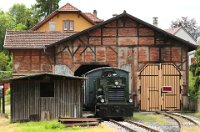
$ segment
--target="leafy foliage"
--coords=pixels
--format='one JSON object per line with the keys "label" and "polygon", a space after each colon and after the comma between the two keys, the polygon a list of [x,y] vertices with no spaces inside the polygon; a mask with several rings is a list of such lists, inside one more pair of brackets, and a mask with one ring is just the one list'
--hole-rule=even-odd
{"label": "leafy foliage", "polygon": [[0,71],[5,71],[9,68],[7,67],[8,65],[9,57],[7,56],[2,52],[0,52],[0,61],[1,59],[0,64]]}
{"label": "leafy foliage", "polygon": [[37,23],[38,23],[39,17],[33,7],[32,8],[28,8],[23,4],[14,4],[9,10],[8,12],[4,12],[0,10],[0,51],[4,50],[5,51],[3,48],[4,39],[6,31],[7,30],[16,30],[18,31],[30,29],[32,27]]}
{"label": "leafy foliage", "polygon": [[[38,18],[35,14],[35,12],[33,8],[29,8],[31,9],[27,8],[24,4],[15,4],[10,8],[8,13],[12,16],[15,21],[16,27],[19,27],[14,29],[21,30],[30,29],[32,27],[38,22]],[[22,28],[19,28],[20,27]]]}
{"label": "leafy foliage", "polygon": [[0,81],[1,79],[10,78],[12,75],[12,71],[11,73],[12,67],[12,61],[10,57],[6,55],[2,52],[0,52],[0,61],[1,59],[0,64]]}
{"label": "leafy foliage", "polygon": [[60,0],[36,0],[37,4],[36,2],[35,7],[36,8],[40,17],[45,17],[49,15],[51,13],[57,9],[58,9],[59,5],[58,4]]}
{"label": "leafy foliage", "polygon": [[197,27],[197,23],[195,19],[194,18],[190,19],[189,17],[182,17],[180,18],[179,18],[174,21],[172,21],[171,26],[173,28],[181,27],[185,28],[188,32],[194,36],[194,35],[196,32],[198,25]]}
{"label": "leafy foliage", "polygon": [[192,87],[194,87],[192,91],[192,92],[196,98],[200,98],[200,89],[199,91],[200,85],[200,47],[196,50],[195,54],[195,58],[196,58],[195,64],[194,62],[190,67],[190,69],[194,77],[194,86]]}
{"label": "leafy foliage", "polygon": [[0,13],[0,28],[1,26],[0,31],[0,51],[4,50],[3,49],[4,38],[6,31],[6,30],[10,30],[14,28],[15,22],[14,24],[14,19],[9,14],[5,13],[1,12],[3,13]]}

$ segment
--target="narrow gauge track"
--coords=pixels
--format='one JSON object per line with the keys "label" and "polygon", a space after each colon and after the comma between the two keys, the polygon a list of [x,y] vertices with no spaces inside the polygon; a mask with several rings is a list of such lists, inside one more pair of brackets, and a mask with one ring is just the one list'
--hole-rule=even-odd
{"label": "narrow gauge track", "polygon": [[[187,120],[193,123],[194,125],[199,126],[199,124],[197,122],[190,118],[182,115],[181,114],[171,113],[170,114],[177,116],[178,116]],[[167,113],[169,113],[168,111]]]}
{"label": "narrow gauge track", "polygon": [[161,114],[172,119],[177,122],[178,125],[180,130],[181,130],[183,126],[191,125],[198,126],[198,123],[192,119],[188,117],[186,117],[182,115],[177,114],[168,112],[162,112],[164,113],[160,112],[156,112],[157,114]]}
{"label": "narrow gauge track", "polygon": [[142,131],[143,131],[158,132],[160,132],[156,130],[146,126],[139,123],[133,122],[135,121],[128,120],[122,121],[124,122],[120,122],[113,120],[111,120],[109,121],[125,129],[130,132],[136,132],[139,130],[137,129],[142,129]]}

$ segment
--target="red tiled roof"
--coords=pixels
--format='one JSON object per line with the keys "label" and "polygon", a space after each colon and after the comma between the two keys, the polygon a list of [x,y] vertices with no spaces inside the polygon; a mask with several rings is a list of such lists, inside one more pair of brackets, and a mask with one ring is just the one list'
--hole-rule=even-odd
{"label": "red tiled roof", "polygon": [[178,28],[173,28],[165,29],[165,31],[174,35],[181,27],[176,27]]}
{"label": "red tiled roof", "polygon": [[91,13],[84,13],[85,15],[95,23],[99,23],[103,21],[104,20],[99,19],[98,17]]}
{"label": "red tiled roof", "polygon": [[58,9],[57,11],[81,11],[79,9],[73,6],[69,3],[67,3],[67,4]]}
{"label": "red tiled roof", "polygon": [[48,44],[54,43],[62,39],[70,36],[76,32],[45,32],[27,31],[7,31],[6,34],[4,44],[4,48],[9,49],[40,49],[44,48],[45,45],[50,45]]}

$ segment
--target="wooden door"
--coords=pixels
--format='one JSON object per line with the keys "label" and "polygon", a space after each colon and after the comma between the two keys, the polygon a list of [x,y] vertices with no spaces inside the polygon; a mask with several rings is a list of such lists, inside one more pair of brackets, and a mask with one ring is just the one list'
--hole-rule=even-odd
{"label": "wooden door", "polygon": [[181,94],[180,96],[181,90],[181,73],[175,65],[169,64],[162,64],[161,67],[161,87],[165,86],[168,87],[168,86],[171,87],[171,91],[169,92],[165,92],[161,91],[161,100],[162,98],[161,106],[161,110],[169,110],[171,111],[180,110],[181,102],[180,104],[181,98]]}
{"label": "wooden door", "polygon": [[[181,74],[177,67],[175,65],[171,64],[147,64],[142,70],[139,75],[139,81],[140,101],[140,110],[143,111],[151,111],[170,110],[180,110],[180,94]],[[164,88],[170,88],[170,91],[164,91]]]}

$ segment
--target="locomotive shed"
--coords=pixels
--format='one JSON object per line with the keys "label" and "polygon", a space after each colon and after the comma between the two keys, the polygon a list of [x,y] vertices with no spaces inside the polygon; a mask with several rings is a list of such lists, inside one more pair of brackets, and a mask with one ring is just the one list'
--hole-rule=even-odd
{"label": "locomotive shed", "polygon": [[[125,12],[124,13],[100,23],[78,33],[64,33],[52,32],[48,33],[30,32],[19,32],[7,31],[4,46],[6,48],[10,51],[13,57],[14,76],[26,75],[32,73],[40,73],[49,72],[55,74],[74,75],[79,76],[93,69],[101,67],[115,67],[127,70],[130,74],[129,80],[132,92],[134,108],[141,111],[180,110],[188,105],[187,99],[188,87],[188,58],[187,53],[197,48],[196,46],[161,29],[139,19]],[[29,40],[24,41],[25,37]],[[48,37],[49,41],[46,41]]]}
{"label": "locomotive shed", "polygon": [[124,11],[124,13],[94,26],[81,32],[68,37],[50,45],[46,46],[46,49],[53,50],[55,55],[54,58],[54,63],[57,65],[64,65],[70,69],[73,73],[81,69],[79,68],[85,66],[82,70],[86,72],[92,70],[88,68],[107,65],[111,67],[116,67],[128,70],[131,74],[130,81],[134,103],[134,107],[142,111],[180,110],[183,107],[187,107],[188,79],[188,61],[187,52],[196,49],[196,46],[184,40],[166,32],[156,27],[130,15]]}

